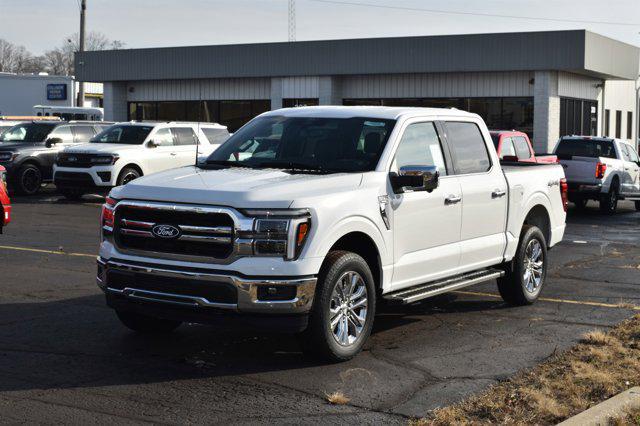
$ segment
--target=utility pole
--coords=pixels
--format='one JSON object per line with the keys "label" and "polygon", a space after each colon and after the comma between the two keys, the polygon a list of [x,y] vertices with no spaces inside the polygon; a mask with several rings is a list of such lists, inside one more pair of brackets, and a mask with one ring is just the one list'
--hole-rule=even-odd
{"label": "utility pole", "polygon": [[292,42],[296,41],[296,19],[295,4],[295,0],[289,0],[288,7],[288,42]]}
{"label": "utility pole", "polygon": [[[80,21],[79,46],[79,53],[84,52],[85,48],[85,40],[86,8],[86,0],[81,0]],[[84,100],[85,96],[84,87],[84,82],[78,81],[79,89],[78,93],[77,106],[82,107],[84,106]]]}

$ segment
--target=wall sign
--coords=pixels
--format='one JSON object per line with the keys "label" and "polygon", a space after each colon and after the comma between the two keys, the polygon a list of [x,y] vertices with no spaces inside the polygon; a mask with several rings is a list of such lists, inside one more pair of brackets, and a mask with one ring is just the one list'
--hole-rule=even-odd
{"label": "wall sign", "polygon": [[47,100],[67,100],[67,84],[47,84]]}

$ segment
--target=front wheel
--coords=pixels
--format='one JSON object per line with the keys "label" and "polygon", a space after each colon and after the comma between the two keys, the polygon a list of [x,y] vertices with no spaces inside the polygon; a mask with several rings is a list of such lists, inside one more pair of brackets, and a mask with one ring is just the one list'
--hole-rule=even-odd
{"label": "front wheel", "polygon": [[506,275],[497,280],[499,292],[506,303],[517,306],[533,304],[539,296],[546,279],[547,269],[547,251],[546,240],[540,229],[535,226],[525,225],[522,229],[518,248],[511,267],[507,268]]}
{"label": "front wheel", "polygon": [[16,185],[15,190],[18,194],[25,195],[34,195],[39,191],[42,184],[42,174],[39,168],[32,164],[26,164],[19,169],[15,179],[15,183]]}
{"label": "front wheel", "polygon": [[300,335],[301,345],[308,354],[332,361],[345,361],[352,358],[360,352],[371,331],[374,319],[376,302],[375,283],[369,266],[363,258],[355,253],[344,251],[331,251],[327,257],[320,272],[312,311],[310,315],[308,328]]}
{"label": "front wheel", "polygon": [[152,317],[132,312],[124,311],[118,311],[117,309],[116,313],[121,322],[130,329],[139,333],[148,334],[153,334],[168,333],[174,330],[181,325],[181,322],[157,318]]}
{"label": "front wheel", "polygon": [[121,172],[117,180],[117,186],[125,185],[130,182],[140,177],[141,173],[136,169],[132,167],[125,167]]}

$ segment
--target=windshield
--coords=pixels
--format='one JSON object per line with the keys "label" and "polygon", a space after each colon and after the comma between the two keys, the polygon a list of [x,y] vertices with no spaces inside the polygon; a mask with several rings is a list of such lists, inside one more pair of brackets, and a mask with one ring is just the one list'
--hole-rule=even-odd
{"label": "windshield", "polygon": [[560,157],[566,157],[577,156],[597,158],[596,157],[616,158],[616,155],[613,143],[607,140],[585,139],[562,139],[559,144],[556,150],[556,155]]}
{"label": "windshield", "polygon": [[135,145],[142,144],[153,128],[153,126],[116,125],[114,125],[104,130],[91,139],[91,143],[103,143],[126,144]]}
{"label": "windshield", "polygon": [[4,131],[0,137],[0,142],[44,142],[49,134],[56,126],[56,124],[50,123],[22,123],[14,126]]}
{"label": "windshield", "polygon": [[278,168],[291,170],[337,172],[358,172],[374,170],[391,132],[395,124],[394,120],[363,118],[326,118],[269,116],[255,119],[232,136],[208,158],[207,164],[225,167]]}

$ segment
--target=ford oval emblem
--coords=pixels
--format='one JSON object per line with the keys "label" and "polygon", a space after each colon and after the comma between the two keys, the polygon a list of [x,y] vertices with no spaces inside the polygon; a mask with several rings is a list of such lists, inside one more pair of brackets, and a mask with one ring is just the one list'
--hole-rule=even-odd
{"label": "ford oval emblem", "polygon": [[151,231],[154,236],[158,238],[169,239],[174,239],[179,238],[181,232],[179,228],[175,226],[171,225],[163,224],[158,224],[153,227]]}

